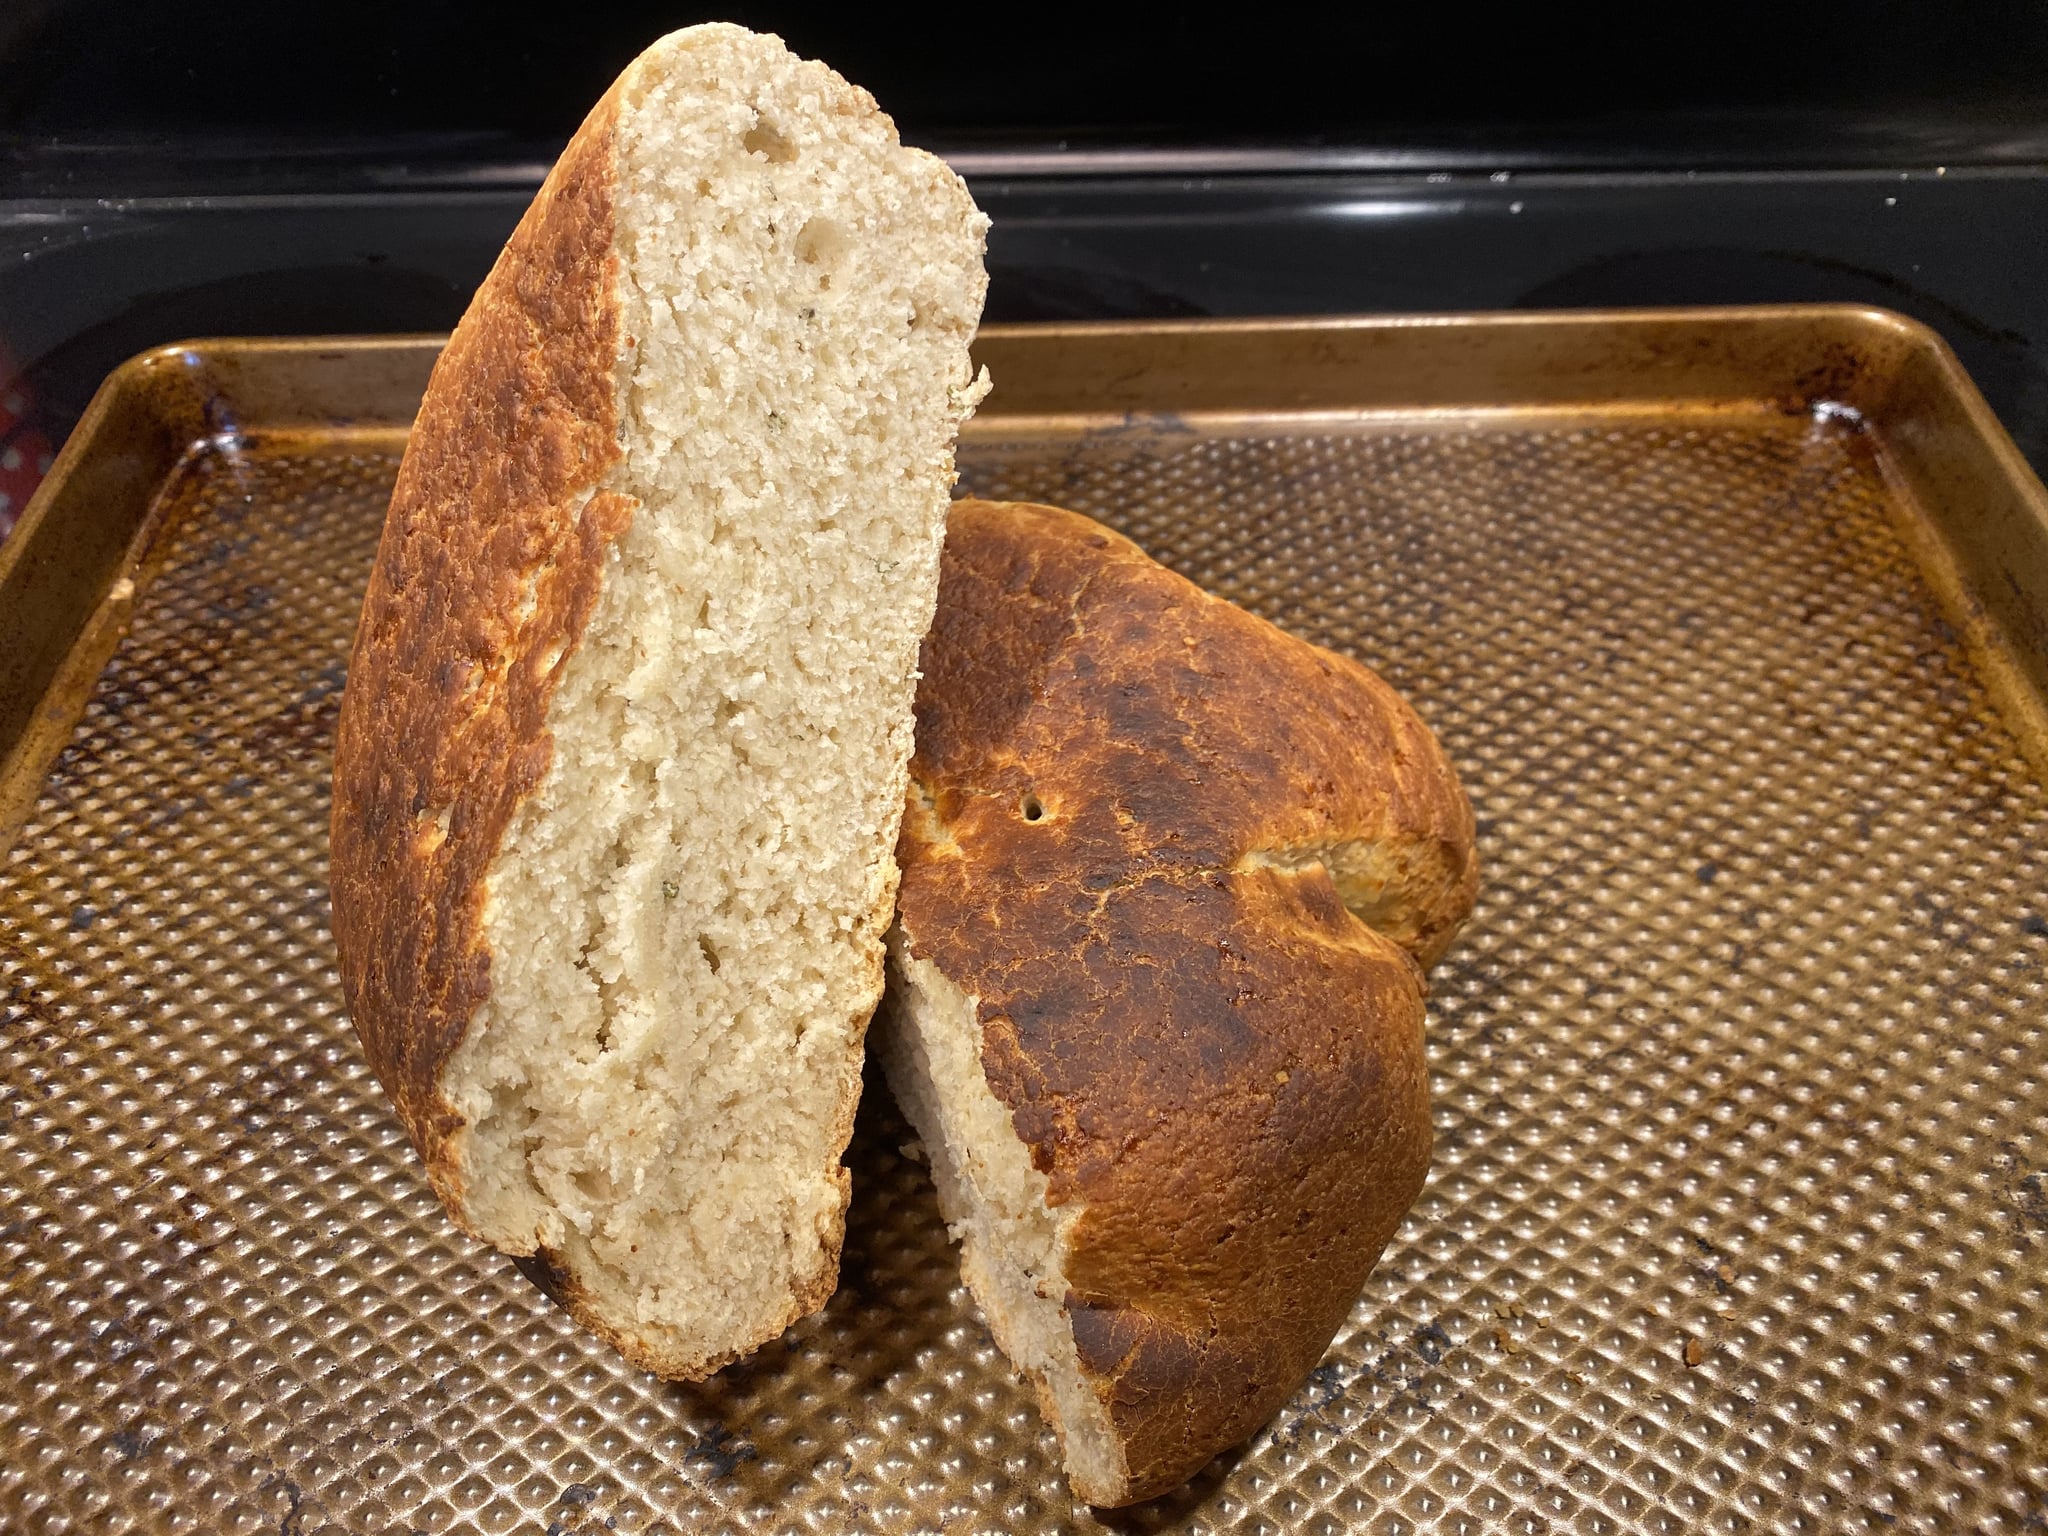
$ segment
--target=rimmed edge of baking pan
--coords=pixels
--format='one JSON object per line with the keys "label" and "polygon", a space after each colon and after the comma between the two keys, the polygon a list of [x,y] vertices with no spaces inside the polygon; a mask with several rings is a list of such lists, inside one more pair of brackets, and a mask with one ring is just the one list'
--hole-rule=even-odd
{"label": "rimmed edge of baking pan", "polygon": [[[1673,408],[1833,415],[1870,431],[1905,514],[1903,535],[2012,732],[2038,771],[2048,778],[2048,494],[1944,342],[1926,326],[1884,310],[1842,305],[1410,316],[1085,323],[986,327],[975,349],[998,383],[968,436],[988,440],[1076,424],[1108,431],[1139,418],[1218,428],[1255,418],[1501,419],[1505,424]],[[252,435],[401,435],[409,425],[443,337],[203,339],[146,352],[109,375],[0,555],[0,854],[9,846],[127,623],[166,509],[160,492],[185,454]]]}
{"label": "rimmed edge of baking pan", "polygon": [[1504,425],[1691,409],[1830,415],[1869,433],[1903,512],[1903,536],[2006,722],[2038,773],[2048,779],[2048,493],[1946,343],[1927,326],[1890,311],[1851,304],[1389,317],[1154,322],[997,327],[984,333],[977,354],[1001,383],[970,430],[1025,435],[1078,420],[1105,430],[1131,418],[1167,416],[1221,430],[1255,416],[1470,420],[1497,415]]}
{"label": "rimmed edge of baking pan", "polygon": [[201,340],[154,349],[125,363],[105,380],[0,553],[0,855],[7,851],[129,621],[136,593],[146,582],[146,559],[167,511],[161,493],[182,458],[207,446],[257,433],[303,432],[329,438],[349,433],[404,434],[444,338],[402,337]]}

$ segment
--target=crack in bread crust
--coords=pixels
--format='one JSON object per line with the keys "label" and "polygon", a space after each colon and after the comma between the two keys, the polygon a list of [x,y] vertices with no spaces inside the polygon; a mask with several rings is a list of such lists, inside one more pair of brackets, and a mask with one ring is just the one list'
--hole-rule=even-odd
{"label": "crack in bread crust", "polygon": [[1093,1501],[1125,1504],[1171,1488],[1266,1420],[1318,1360],[1424,1179],[1429,1155],[1423,972],[1469,913],[1476,888],[1472,813],[1439,746],[1409,707],[1371,672],[1207,595],[1085,517],[1035,505],[957,502],[950,518],[937,620],[923,650],[914,792],[899,849],[903,942],[974,1000],[982,1070],[1061,1218],[1073,1360],[1104,1406],[1124,1470],[1076,1489]]}

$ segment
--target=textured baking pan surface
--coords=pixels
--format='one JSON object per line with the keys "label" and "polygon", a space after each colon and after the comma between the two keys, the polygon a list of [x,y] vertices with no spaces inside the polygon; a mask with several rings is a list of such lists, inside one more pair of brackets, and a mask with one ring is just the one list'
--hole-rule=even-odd
{"label": "textured baking pan surface", "polygon": [[1430,1180],[1323,1364],[1260,1436],[1169,1498],[1112,1516],[1073,1507],[1027,1388],[1011,1377],[963,1289],[909,1131],[872,1077],[851,1151],[854,1199],[839,1291],[824,1313],[702,1386],[669,1385],[630,1369],[443,1217],[350,1034],[335,977],[324,886],[330,739],[357,609],[430,342],[202,345],[137,361],[110,383],[0,567],[9,851],[0,874],[0,1529],[232,1532],[1437,1532],[2041,1531],[2048,1520],[2048,810],[2036,759],[2045,561],[2040,491],[1936,342],[1882,314],[1817,311],[997,332],[984,339],[999,390],[962,449],[963,490],[1058,502],[1107,520],[1205,586],[1381,670],[1440,732],[1476,802],[1486,879],[1476,917],[1436,976],[1429,1028],[1437,1151]]}

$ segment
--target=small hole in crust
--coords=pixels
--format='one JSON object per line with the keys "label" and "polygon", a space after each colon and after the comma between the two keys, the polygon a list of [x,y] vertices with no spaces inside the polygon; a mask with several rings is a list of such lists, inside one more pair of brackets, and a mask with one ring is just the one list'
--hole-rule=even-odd
{"label": "small hole in crust", "polygon": [[713,974],[717,974],[721,968],[720,956],[709,938],[700,934],[697,941],[701,953]]}
{"label": "small hole in crust", "polygon": [[764,121],[758,123],[743,136],[742,144],[747,153],[763,155],[770,163],[788,163],[796,158],[796,149],[773,125]]}
{"label": "small hole in crust", "polygon": [[1046,813],[1044,805],[1035,795],[1026,793],[1021,802],[1021,812],[1024,819],[1028,822],[1036,823],[1045,819]]}

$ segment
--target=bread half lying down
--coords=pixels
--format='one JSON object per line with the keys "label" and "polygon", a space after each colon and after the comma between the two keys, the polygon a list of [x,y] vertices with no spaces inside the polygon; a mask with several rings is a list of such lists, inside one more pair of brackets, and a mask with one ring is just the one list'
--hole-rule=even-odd
{"label": "bread half lying down", "polygon": [[1376,675],[1203,593],[1097,523],[1047,506],[965,502],[952,509],[936,622],[924,648],[910,803],[898,849],[904,875],[879,1047],[893,1092],[924,1140],[967,1280],[1004,1351],[1036,1384],[1080,1498],[1118,1505],[1166,1491],[1261,1425],[1313,1369],[1422,1183],[1431,1149],[1423,1044],[1424,974],[1471,910],[1477,879],[1471,810],[1439,745],[1407,705]]}
{"label": "bread half lying down", "polygon": [[437,367],[399,475],[352,659],[336,748],[331,890],[342,976],[359,1035],[451,1213],[469,1232],[536,1266],[571,1312],[637,1362],[667,1376],[702,1377],[824,1303],[835,1283],[864,1029],[880,991],[919,642],[932,612],[956,431],[978,397],[967,355],[984,294],[982,215],[940,161],[904,147],[873,100],[826,68],[734,26],[700,26],[664,38],[626,70],[570,144],[471,306]]}

